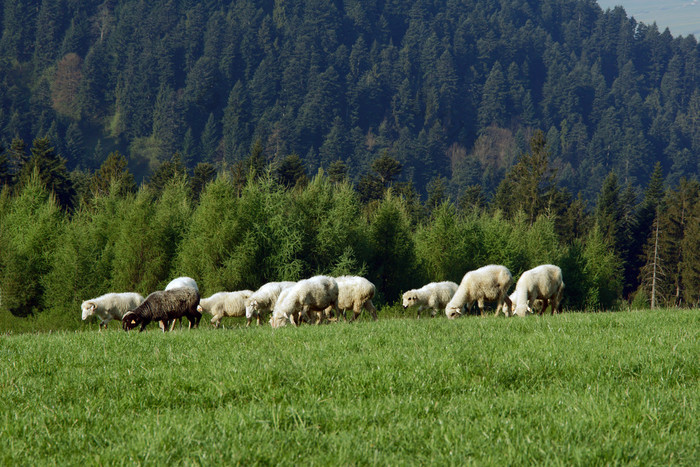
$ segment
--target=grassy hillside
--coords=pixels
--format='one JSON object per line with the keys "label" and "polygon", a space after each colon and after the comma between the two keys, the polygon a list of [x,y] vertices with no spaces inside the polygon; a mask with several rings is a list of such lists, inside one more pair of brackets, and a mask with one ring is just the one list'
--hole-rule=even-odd
{"label": "grassy hillside", "polygon": [[697,465],[700,461],[698,406],[700,399],[698,348],[699,312],[674,310],[591,314],[574,314],[516,319],[467,317],[453,322],[445,319],[397,319],[301,328],[204,329],[163,334],[155,329],[139,334],[113,330],[8,336],[0,338],[0,461],[4,464],[172,464],[406,464],[599,464],[622,463]]}

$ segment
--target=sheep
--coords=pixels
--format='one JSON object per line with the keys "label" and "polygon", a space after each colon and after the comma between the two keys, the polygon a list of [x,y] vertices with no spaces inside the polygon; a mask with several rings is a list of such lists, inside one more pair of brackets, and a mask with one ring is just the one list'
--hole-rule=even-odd
{"label": "sheep", "polygon": [[431,316],[435,317],[438,311],[444,308],[454,295],[459,286],[455,283],[450,281],[444,281],[442,282],[432,282],[418,289],[413,289],[408,291],[403,294],[403,306],[404,310],[412,306],[417,305],[417,318],[420,318],[421,311],[427,308],[431,310]]}
{"label": "sheep", "polygon": [[[309,319],[309,311],[322,312],[330,307],[338,315],[337,303],[338,299],[338,284],[334,278],[327,276],[315,276],[309,279],[302,280],[282,292],[275,305],[270,323],[273,328],[284,326],[288,321],[296,326],[303,319]],[[323,318],[323,312],[317,321],[318,325]]]}
{"label": "sheep", "polygon": [[[453,319],[461,315],[464,305],[469,311],[476,300],[482,317],[483,315],[484,301],[493,301],[497,302],[496,315],[502,310],[506,316],[510,316],[511,302],[507,292],[513,282],[512,275],[506,266],[496,265],[488,265],[476,270],[470,271],[465,274],[457,290],[445,309],[446,317]],[[508,308],[504,308],[504,300]]]}
{"label": "sheep", "polygon": [[364,307],[372,316],[373,320],[377,320],[377,312],[372,300],[376,292],[375,285],[367,279],[357,276],[340,276],[335,279],[338,285],[338,299],[337,306],[342,312],[344,319],[347,319],[346,314],[346,310],[353,309],[354,314],[350,321],[354,321],[361,313]]}
{"label": "sheep", "polygon": [[223,317],[240,317],[245,316],[245,305],[246,301],[254,292],[250,290],[242,290],[233,292],[219,292],[205,299],[201,299],[197,308],[200,313],[206,312],[212,315],[211,323],[217,329]]}
{"label": "sheep", "polygon": [[297,283],[288,280],[282,282],[270,282],[262,286],[257,290],[246,300],[245,313],[247,321],[246,326],[249,326],[253,317],[256,317],[257,324],[261,325],[261,320],[267,314],[271,312],[280,294],[283,290]]}
{"label": "sheep", "polygon": [[[190,287],[199,292],[199,290],[196,282],[193,278],[185,276],[181,276],[174,279],[168,283],[164,290],[172,290],[177,288],[186,287]],[[181,329],[182,326],[182,316],[177,320]],[[171,326],[171,332],[174,327],[175,322],[174,319]],[[166,324],[161,322],[161,328]]]}
{"label": "sheep", "polygon": [[164,323],[163,332],[165,332],[169,321],[186,316],[190,323],[190,327],[197,327],[202,315],[197,310],[200,298],[198,291],[190,287],[181,287],[165,291],[156,291],[150,294],[141,305],[126,313],[122,319],[122,327],[126,332],[141,324],[140,333],[144,330],[147,324],[153,321],[160,321]]}
{"label": "sheep", "polygon": [[82,317],[83,321],[94,314],[97,314],[100,319],[99,329],[107,328],[109,322],[113,319],[121,321],[124,314],[128,311],[140,305],[144,300],[143,296],[134,292],[127,292],[125,293],[108,293],[92,299],[84,301],[81,305]]}
{"label": "sheep", "polygon": [[535,300],[542,300],[542,305],[539,312],[541,316],[549,304],[551,304],[552,310],[552,315],[557,311],[561,312],[561,302],[564,286],[561,269],[557,266],[549,264],[544,264],[524,272],[517,282],[515,291],[517,305],[515,309],[515,314],[522,317],[525,316],[531,305],[534,305]]}
{"label": "sheep", "polygon": [[[515,290],[509,297],[512,303],[511,308],[511,315],[513,315],[515,310],[517,307],[517,293]],[[532,309],[528,304],[527,311],[529,313],[533,313],[533,309],[534,308],[539,309],[543,308],[542,307],[542,300],[538,299],[534,301]]]}
{"label": "sheep", "polygon": [[179,277],[174,279],[168,283],[164,290],[170,290],[183,287],[190,287],[194,289],[199,293],[199,290],[195,280],[190,277],[182,276],[184,277]]}

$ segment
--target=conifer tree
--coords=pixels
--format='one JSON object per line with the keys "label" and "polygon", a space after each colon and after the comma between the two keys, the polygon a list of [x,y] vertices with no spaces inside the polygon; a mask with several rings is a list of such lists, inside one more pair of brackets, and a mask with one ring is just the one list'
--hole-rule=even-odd
{"label": "conifer tree", "polygon": [[55,194],[60,205],[65,208],[70,208],[72,204],[72,198],[74,191],[66,167],[66,160],[56,153],[48,138],[38,138],[34,140],[29,161],[23,166],[20,175],[21,184],[27,184],[35,171],[37,172],[41,182],[44,186]]}

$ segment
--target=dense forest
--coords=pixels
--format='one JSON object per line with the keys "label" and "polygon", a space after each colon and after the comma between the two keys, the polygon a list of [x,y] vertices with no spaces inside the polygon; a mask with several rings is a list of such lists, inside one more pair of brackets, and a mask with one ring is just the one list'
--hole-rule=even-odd
{"label": "dense forest", "polygon": [[698,306],[700,301],[700,48],[694,36],[678,37],[628,18],[622,8],[604,11],[592,0],[274,1],[221,1],[51,0],[20,2],[4,0],[0,12],[0,311],[22,317],[43,310],[72,313],[82,299],[109,291],[132,290],[147,294],[180,274],[196,277],[205,295],[225,289],[254,288],[269,280],[295,280],[317,273],[365,275],[378,285],[381,304],[393,303],[402,291],[432,280],[459,280],[466,270],[490,263],[506,264],[516,276],[543,261],[563,266],[568,309],[611,309],[624,305]]}
{"label": "dense forest", "polygon": [[545,131],[560,185],[593,201],[611,169],[634,186],[648,182],[655,162],[661,162],[667,184],[676,185],[681,177],[697,176],[700,147],[700,50],[695,36],[677,37],[629,18],[622,8],[604,11],[592,0],[423,0],[416,1],[346,0],[279,1],[107,0],[102,3],[84,0],[3,1],[0,13],[0,140],[6,148],[16,136],[26,141],[47,136],[72,169],[96,170],[114,149],[126,155],[138,182],[177,152],[190,169],[203,162],[229,166],[246,157],[258,140],[269,163],[297,154],[310,174],[339,160],[350,166],[356,183],[375,158],[386,152],[404,165],[403,175],[424,195],[429,181],[444,177],[454,198],[468,185],[480,184],[490,195],[526,144],[533,129]]}

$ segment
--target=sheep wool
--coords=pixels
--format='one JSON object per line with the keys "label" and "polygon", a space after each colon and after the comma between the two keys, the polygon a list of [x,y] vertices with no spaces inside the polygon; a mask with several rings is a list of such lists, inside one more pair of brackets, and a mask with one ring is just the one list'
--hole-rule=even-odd
{"label": "sheep wool", "polygon": [[214,327],[218,327],[223,317],[244,317],[246,312],[245,305],[246,301],[254,292],[250,290],[243,290],[232,292],[219,292],[205,299],[201,299],[197,308],[200,313],[207,312],[213,316],[211,323]]}
{"label": "sheep wool", "polygon": [[335,279],[338,285],[338,309],[342,311],[343,316],[346,320],[346,310],[353,309],[353,315],[350,321],[354,321],[362,312],[363,308],[367,310],[375,321],[377,320],[377,311],[372,302],[376,292],[376,288],[374,284],[365,278],[358,276],[340,276]]}
{"label": "sheep wool", "polygon": [[197,327],[202,315],[197,309],[200,298],[198,291],[190,287],[182,287],[164,291],[157,291],[150,294],[141,305],[126,313],[122,319],[122,327],[126,332],[141,324],[140,332],[144,330],[147,324],[153,321],[160,321],[164,323],[163,331],[165,332],[169,322],[184,316],[190,321],[190,327]]}
{"label": "sheep wool", "polygon": [[300,281],[282,292],[276,303],[270,322],[273,327],[284,326],[288,321],[297,326],[301,319],[309,320],[309,312],[321,312],[317,324],[323,319],[323,311],[330,307],[338,314],[337,306],[338,298],[338,284],[334,278],[327,276],[316,276]]}
{"label": "sheep wool", "polygon": [[121,321],[124,314],[130,310],[142,304],[144,300],[143,296],[134,292],[127,292],[123,293],[108,293],[92,299],[84,301],[81,305],[82,317],[84,321],[95,313],[101,320],[99,324],[100,329],[106,328],[109,322],[113,319]]}
{"label": "sheep wool", "polygon": [[270,282],[263,285],[246,300],[245,312],[247,321],[247,326],[249,326],[254,316],[259,326],[261,323],[261,319],[272,311],[282,291],[296,284],[297,282],[287,281],[281,282]]}
{"label": "sheep wool", "polygon": [[[445,311],[447,317],[453,319],[461,315],[466,304],[466,310],[470,310],[472,305],[476,301],[482,316],[485,301],[497,302],[496,315],[501,309],[508,317],[510,313],[511,302],[507,292],[513,282],[512,273],[503,265],[489,265],[466,273],[453,297],[447,305]],[[507,305],[507,310],[504,306],[504,301]]]}
{"label": "sheep wool", "polygon": [[540,308],[539,314],[542,315],[547,307],[551,305],[553,315],[557,311],[561,312],[561,302],[563,293],[564,285],[561,269],[557,266],[549,264],[544,264],[524,272],[519,279],[516,285],[515,293],[517,306],[515,308],[515,314],[521,317],[525,316],[526,314],[534,304],[536,300],[541,300],[542,304]]}
{"label": "sheep wool", "polygon": [[420,318],[420,313],[425,309],[431,309],[431,317],[435,317],[438,312],[446,307],[447,303],[451,300],[458,288],[456,283],[449,281],[432,282],[418,289],[413,289],[404,293],[402,297],[404,310],[412,306],[417,306],[417,318]]}

